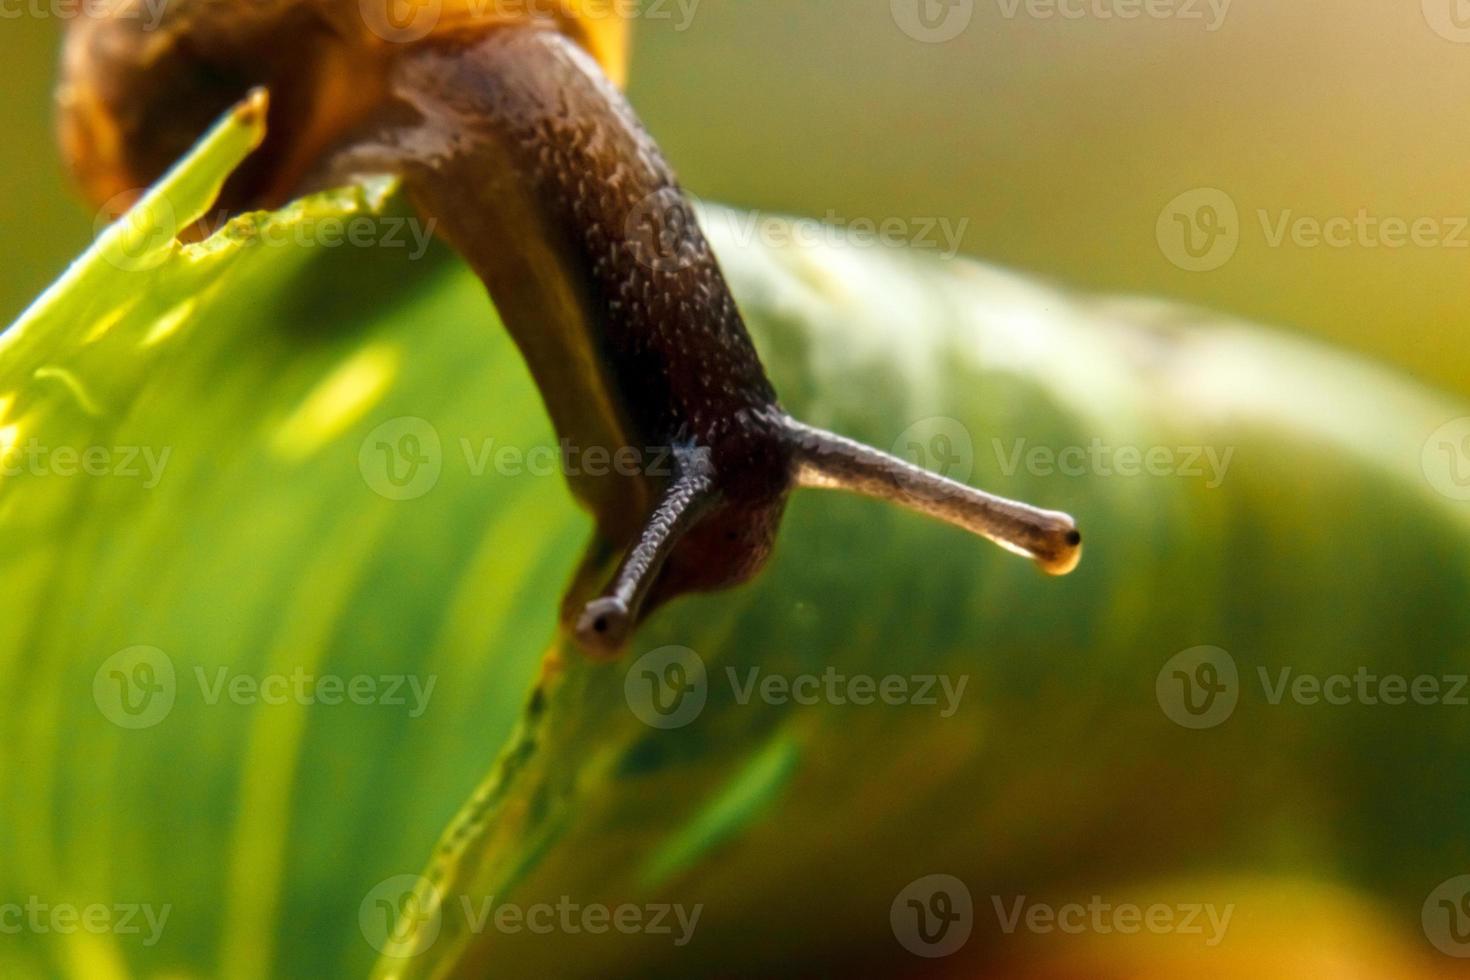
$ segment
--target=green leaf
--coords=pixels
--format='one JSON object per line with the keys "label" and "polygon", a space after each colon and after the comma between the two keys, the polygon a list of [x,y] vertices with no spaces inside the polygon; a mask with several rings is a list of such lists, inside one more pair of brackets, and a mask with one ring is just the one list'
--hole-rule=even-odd
{"label": "green leaf", "polygon": [[[408,247],[300,247],[298,240],[331,240],[324,222],[358,220],[408,243],[384,184],[307,200],[278,214],[247,216],[202,245],[178,246],[152,238],[146,219],[131,232],[144,247],[113,254],[107,238],[5,335],[0,350],[0,436],[9,473],[1,479],[0,677],[8,696],[0,748],[0,894],[78,908],[97,901],[171,909],[160,941],[146,933],[27,931],[0,947],[4,976],[223,975],[365,975],[375,955],[357,924],[363,896],[391,871],[415,868],[508,736],[553,629],[553,609],[587,525],[557,480],[470,475],[457,439],[527,445],[553,442],[534,390],[478,285],[440,255],[410,263]],[[438,484],[416,500],[397,500],[371,457],[380,425],[410,415],[444,435]],[[142,206],[188,223],[255,140],[228,123]],[[297,677],[371,678],[379,703],[309,704],[295,694]],[[93,477],[53,453],[104,451]],[[150,697],[135,679],[168,689]]]}
{"label": "green leaf", "polygon": [[[0,947],[5,976],[340,976],[567,976],[899,972],[926,966],[894,939],[889,906],[917,878],[956,875],[974,896],[975,934],[958,959],[974,964],[1054,955],[1044,936],[1002,933],[991,896],[1219,900],[1266,919],[1271,881],[1305,881],[1355,897],[1393,950],[1418,941],[1424,897],[1463,860],[1466,710],[1272,703],[1258,675],[1371,672],[1445,676],[1463,672],[1470,515],[1430,434],[1470,409],[1352,358],[1173,306],[1085,300],[982,266],[846,246],[779,246],[741,215],[709,209],[707,225],[786,405],[802,419],[905,452],[915,445],[974,484],[1075,513],[1089,539],[1082,569],[1059,581],[948,528],[866,501],[804,491],[794,499],[772,568],[748,588],[678,602],[653,619],[622,663],[596,665],[556,645],[555,613],[590,526],[535,449],[556,446],[537,393],[476,280],[440,248],[420,258],[389,226],[410,216],[388,182],[315,197],[184,247],[154,234],[199,214],[259,133],[229,119],[141,207],[127,241],[106,237],[0,341],[0,529],[6,542],[0,577],[0,903],[130,906],[168,918],[63,931],[45,911]],[[1171,657],[1202,644],[1225,649],[1240,676],[1234,713],[1204,731],[1174,724],[1157,686]],[[669,904],[700,915],[686,944],[679,935],[497,926],[494,910]],[[942,678],[934,704],[837,703],[829,678]],[[672,728],[648,701],[669,662],[704,671],[703,707]],[[1090,458],[1100,447],[1171,450],[1169,475],[1119,476]],[[822,681],[812,706],[745,692],[751,675]],[[331,222],[359,220],[378,232],[373,248],[332,247]],[[336,705],[303,677],[342,684]],[[1259,942],[1246,924],[1228,942]]]}

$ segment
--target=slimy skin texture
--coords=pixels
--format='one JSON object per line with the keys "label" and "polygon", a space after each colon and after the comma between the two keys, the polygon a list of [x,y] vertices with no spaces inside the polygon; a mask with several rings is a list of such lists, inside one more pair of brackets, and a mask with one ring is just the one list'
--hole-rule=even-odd
{"label": "slimy skin texture", "polygon": [[[80,177],[95,198],[153,180],[209,121],[196,104],[220,112],[256,84],[273,92],[269,136],[259,155],[226,189],[226,208],[278,204],[295,194],[373,174],[398,173],[416,207],[482,279],[529,366],[559,435],[577,452],[594,451],[633,462],[603,476],[569,475],[571,490],[596,518],[595,536],[564,603],[564,624],[590,654],[620,653],[642,617],[680,594],[730,587],[756,575],[771,555],[788,495],[796,485],[849,490],[899,503],[982,534],[1060,575],[1076,567],[1081,540],[1070,517],[983,494],[875,450],[792,420],[781,408],[715,258],[668,164],[621,94],[564,24],[544,19],[463,26],[404,45],[369,44],[327,0],[257,6],[250,22],[228,30],[229,8],[194,0],[199,6],[144,62],[128,25],[92,21],[75,33],[66,58],[62,131]],[[290,42],[260,26],[261,10],[290,25]],[[180,103],[192,107],[175,125],[167,110]]]}

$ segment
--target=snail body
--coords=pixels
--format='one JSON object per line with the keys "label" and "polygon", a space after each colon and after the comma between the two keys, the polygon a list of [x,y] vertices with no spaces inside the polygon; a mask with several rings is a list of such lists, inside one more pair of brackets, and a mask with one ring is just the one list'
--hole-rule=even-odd
{"label": "snail body", "polygon": [[[458,20],[402,44],[382,43],[382,30],[364,30],[355,5],[319,0],[275,0],[241,19],[213,0],[189,0],[145,58],[126,22],[94,21],[74,29],[66,55],[61,128],[75,169],[94,198],[154,180],[206,123],[200,107],[218,112],[255,85],[273,92],[267,140],[255,159],[225,189],[225,207],[277,204],[300,192],[384,172],[398,174],[416,207],[482,279],[526,360],[561,439],[571,446],[637,460],[602,476],[569,476],[574,493],[596,518],[594,540],[566,598],[563,619],[585,650],[615,655],[644,616],[677,595],[732,586],[756,574],[771,554],[788,496],[797,485],[845,489],[894,501],[981,533],[1061,574],[1075,566],[1081,541],[1069,516],[995,498],[790,418],[782,409],[691,206],[662,154],[609,76],[608,30],[590,34],[579,19],[579,4],[528,4],[525,17]],[[183,100],[195,116],[167,119],[168,106]]]}

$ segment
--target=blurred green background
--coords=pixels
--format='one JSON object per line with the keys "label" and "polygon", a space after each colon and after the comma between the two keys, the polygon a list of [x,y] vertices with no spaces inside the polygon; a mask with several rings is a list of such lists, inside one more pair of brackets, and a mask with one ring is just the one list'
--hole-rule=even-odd
{"label": "blurred green background", "polygon": [[[1041,17],[1047,1],[951,0],[971,20],[952,41],[925,44],[899,29],[891,0],[646,0],[635,34],[632,98],[694,192],[739,206],[843,219],[964,222],[964,252],[1092,289],[1166,295],[1305,330],[1393,361],[1442,386],[1466,390],[1465,323],[1470,322],[1470,233],[1454,220],[1470,214],[1470,130],[1461,122],[1470,96],[1470,46],[1431,26],[1447,19],[1454,0],[1386,4],[1375,0],[1235,0],[1164,0],[1179,16],[1125,20],[1098,15],[1122,8],[1111,0],[1061,0],[1073,17]],[[0,106],[0,318],[7,322],[78,253],[92,234],[92,214],[74,198],[62,174],[51,130],[50,97],[62,20],[32,14],[16,3],[4,5],[0,41],[9,95]],[[1186,272],[1168,261],[1155,236],[1161,208],[1198,186],[1222,188],[1240,208],[1239,250],[1213,272]],[[1273,224],[1284,216],[1434,219],[1442,233],[1435,244],[1390,248],[1357,238],[1343,247],[1270,242],[1260,212]]]}

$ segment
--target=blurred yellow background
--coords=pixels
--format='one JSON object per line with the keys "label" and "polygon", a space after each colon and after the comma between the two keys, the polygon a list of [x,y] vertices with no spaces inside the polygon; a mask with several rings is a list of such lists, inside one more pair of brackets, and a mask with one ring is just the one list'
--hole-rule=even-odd
{"label": "blurred yellow background", "polygon": [[[645,0],[636,26],[631,96],[692,191],[712,200],[851,223],[898,219],[912,238],[962,231],[963,252],[1090,289],[1160,294],[1304,330],[1373,353],[1444,387],[1470,391],[1465,325],[1470,321],[1470,134],[1463,120],[1470,97],[1470,31],[1453,18],[1458,0],[1234,0]],[[0,106],[0,318],[8,322],[88,243],[94,222],[62,177],[51,130],[50,97],[62,20],[50,13],[60,0],[8,0],[0,5],[0,44],[10,95]],[[1185,221],[1198,236],[1233,235],[1234,256],[1215,253],[1207,271],[1187,271],[1166,238]],[[1217,188],[1238,211],[1209,226],[1188,191]],[[1419,233],[1394,234],[1393,220]],[[1182,219],[1166,208],[1185,201]]]}

